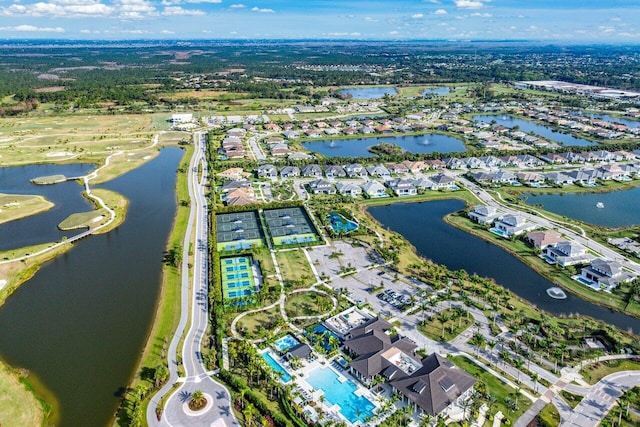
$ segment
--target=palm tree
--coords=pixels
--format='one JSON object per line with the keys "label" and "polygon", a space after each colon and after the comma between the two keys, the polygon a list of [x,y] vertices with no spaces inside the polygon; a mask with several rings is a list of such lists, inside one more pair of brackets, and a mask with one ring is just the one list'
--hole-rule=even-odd
{"label": "palm tree", "polygon": [[524,366],[524,362],[521,358],[517,357],[515,358],[514,358],[512,362],[514,366],[518,371],[518,374],[517,383],[520,383],[521,368]]}
{"label": "palm tree", "polygon": [[534,383],[534,393],[537,393],[537,388],[538,384],[539,374],[535,372],[534,371],[531,375],[531,379]]}
{"label": "palm tree", "polygon": [[189,402],[189,406],[193,409],[200,409],[206,404],[207,400],[202,391],[198,389],[199,390],[196,390],[191,394]]}

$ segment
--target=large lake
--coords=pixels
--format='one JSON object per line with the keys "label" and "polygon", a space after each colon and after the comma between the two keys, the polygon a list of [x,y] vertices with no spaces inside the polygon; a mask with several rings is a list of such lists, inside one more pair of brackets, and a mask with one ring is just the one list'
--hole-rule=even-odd
{"label": "large lake", "polygon": [[364,88],[345,88],[340,90],[341,94],[351,95],[355,99],[376,99],[384,97],[386,95],[396,95],[398,91],[394,88],[390,87],[366,87]]}
{"label": "large lake", "polygon": [[474,115],[471,120],[482,121],[488,123],[494,121],[499,125],[511,128],[518,126],[521,131],[528,133],[532,132],[537,135],[549,140],[568,146],[589,146],[596,145],[598,143],[581,138],[576,137],[570,134],[558,132],[549,127],[543,126],[533,122],[508,115]]}
{"label": "large lake", "polygon": [[612,123],[616,123],[623,124],[630,128],[636,128],[640,127],[640,121],[633,120],[625,118],[611,116],[607,114],[584,114],[588,117],[603,120]]}
{"label": "large lake", "polygon": [[585,301],[569,293],[567,300],[555,300],[546,295],[546,289],[555,285],[505,250],[482,239],[458,229],[446,223],[442,218],[448,214],[464,208],[466,204],[460,200],[450,199],[446,200],[421,203],[401,203],[367,208],[371,215],[385,227],[401,234],[416,248],[419,254],[439,264],[445,265],[452,270],[465,269],[469,274],[476,273],[480,276],[493,278],[499,284],[544,310],[558,315],[563,314],[577,313],[599,319],[625,330],[631,329],[637,333],[640,329],[640,320]]}
{"label": "large lake", "polygon": [[65,182],[54,185],[36,185],[31,183],[29,179],[59,174],[72,177],[85,175],[96,166],[88,164],[49,165],[45,164],[15,167],[0,167],[0,193],[42,195],[55,205],[52,209],[40,214],[9,222],[0,225],[0,251],[44,243],[60,241],[63,236],[77,235],[79,231],[60,231],[56,226],[70,215],[77,212],[89,211],[94,209],[93,205],[82,196],[85,187],[72,181]]}
{"label": "large lake", "polygon": [[430,96],[428,95],[435,96],[443,96],[449,94],[452,90],[448,87],[438,87],[436,88],[428,88],[423,91],[423,96]]}
{"label": "large lake", "polygon": [[[548,194],[532,193],[524,194],[522,198],[525,198],[527,203],[532,205],[539,204],[546,210],[574,219],[601,226],[614,227],[630,226],[640,224],[640,187],[627,190],[599,193],[554,193]],[[595,205],[600,202],[605,206],[601,209]]]}
{"label": "large lake", "polygon": [[118,393],[127,385],[134,371],[147,336],[155,310],[160,284],[163,253],[176,211],[175,184],[176,170],[184,151],[177,148],[166,148],[154,159],[139,168],[101,186],[122,194],[130,200],[126,221],[114,231],[78,241],[72,250],[47,264],[30,280],[22,285],[0,309],[0,354],[10,365],[28,369],[56,396],[60,405],[58,414],[60,426],[87,427],[104,426],[111,423],[119,401]]}
{"label": "large lake", "polygon": [[368,148],[383,142],[392,143],[399,146],[404,150],[413,153],[430,153],[437,152],[441,153],[458,152],[462,152],[466,151],[463,141],[447,135],[437,134],[428,134],[424,135],[400,136],[379,137],[335,140],[322,140],[306,142],[302,143],[303,147],[310,151],[317,152],[328,157],[373,157],[377,155],[368,151]]}

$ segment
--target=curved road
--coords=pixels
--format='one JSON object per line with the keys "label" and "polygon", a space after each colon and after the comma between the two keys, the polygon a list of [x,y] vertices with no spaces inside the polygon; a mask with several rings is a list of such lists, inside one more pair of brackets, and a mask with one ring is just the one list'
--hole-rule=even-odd
{"label": "curved road", "polygon": [[[189,165],[188,178],[191,209],[183,246],[181,305],[181,316],[179,324],[169,346],[169,368],[170,378],[157,394],[152,397],[146,414],[148,426],[209,426],[213,423],[222,420],[226,426],[240,426],[231,408],[230,394],[226,388],[211,378],[211,372],[207,372],[200,350],[202,341],[208,325],[208,214],[204,188],[207,178],[205,154],[206,133],[195,131],[193,141],[195,149]],[[213,398],[213,404],[199,414],[187,413],[184,408],[194,390],[200,390]],[[191,322],[182,346],[182,364],[185,374],[184,378],[179,376],[178,346],[190,316]],[[161,420],[157,421],[156,408],[163,397],[169,394],[175,383],[183,384],[166,399]],[[189,280],[189,250],[192,235],[195,235],[192,281]],[[198,177],[198,166],[202,172],[200,181]]]}

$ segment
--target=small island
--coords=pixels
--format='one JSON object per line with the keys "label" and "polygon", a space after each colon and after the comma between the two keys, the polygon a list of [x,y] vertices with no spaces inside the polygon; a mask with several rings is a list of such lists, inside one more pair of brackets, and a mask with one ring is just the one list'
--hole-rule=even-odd
{"label": "small island", "polygon": [[55,205],[42,196],[32,195],[4,194],[0,193],[0,224],[11,221],[20,219],[46,211],[52,208]]}
{"label": "small island", "polygon": [[368,151],[379,155],[383,155],[394,156],[400,155],[404,152],[402,148],[396,144],[384,142],[381,143],[368,148]]}

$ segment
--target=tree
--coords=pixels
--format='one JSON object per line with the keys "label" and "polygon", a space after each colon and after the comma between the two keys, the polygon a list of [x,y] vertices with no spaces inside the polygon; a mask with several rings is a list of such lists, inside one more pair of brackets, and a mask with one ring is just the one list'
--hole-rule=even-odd
{"label": "tree", "polygon": [[539,374],[535,372],[534,371],[531,375],[531,379],[534,383],[534,393],[537,393],[537,388],[538,384]]}
{"label": "tree", "polygon": [[517,357],[515,358],[514,358],[512,362],[514,366],[518,371],[518,374],[517,383],[520,383],[520,380],[521,370],[524,365],[524,361],[521,358]]}
{"label": "tree", "polygon": [[169,375],[169,373],[167,367],[163,364],[157,366],[154,372],[154,384],[156,388],[160,386],[162,384],[168,379]]}

